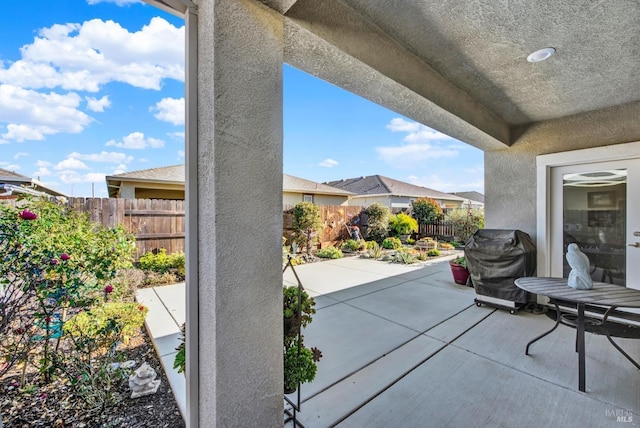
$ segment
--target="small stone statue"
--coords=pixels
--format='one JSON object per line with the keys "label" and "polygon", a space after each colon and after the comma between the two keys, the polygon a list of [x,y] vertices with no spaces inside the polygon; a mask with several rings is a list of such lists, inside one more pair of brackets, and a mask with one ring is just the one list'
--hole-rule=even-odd
{"label": "small stone statue", "polygon": [[588,257],[580,251],[579,247],[574,242],[568,246],[566,257],[568,263],[572,269],[569,274],[567,284],[570,287],[577,289],[589,289],[593,288],[593,282],[589,272],[589,265],[590,265]]}
{"label": "small stone statue", "polygon": [[153,394],[155,394],[161,382],[160,380],[155,380],[157,374],[154,369],[145,362],[129,377],[129,386],[132,392],[131,398],[135,398]]}

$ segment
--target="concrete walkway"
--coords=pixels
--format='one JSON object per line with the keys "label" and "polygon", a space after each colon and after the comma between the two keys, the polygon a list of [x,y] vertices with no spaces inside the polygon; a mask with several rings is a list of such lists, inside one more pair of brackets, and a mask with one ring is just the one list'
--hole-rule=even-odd
{"label": "concrete walkway", "polygon": [[[529,340],[553,326],[549,317],[522,312],[514,316],[505,311],[475,306],[473,289],[453,283],[447,260],[415,265],[400,265],[356,258],[347,258],[299,266],[295,268],[306,290],[316,298],[317,315],[304,332],[306,346],[317,346],[323,354],[315,381],[300,388],[301,408],[298,419],[305,427],[474,426],[534,427],[547,426],[616,426],[623,421],[629,426],[640,426],[640,373],[601,336],[587,335],[587,393],[577,391],[577,358],[574,351],[575,331],[564,326],[532,346],[530,357],[524,355],[524,347]],[[184,318],[183,285],[140,290],[138,298],[150,308],[147,325],[167,372],[181,409],[184,405],[184,376],[170,374],[180,325]],[[640,340],[620,340],[621,345],[633,356],[640,356]],[[295,284],[294,275],[288,269],[283,276],[286,284]],[[296,401],[297,393],[289,397]]]}

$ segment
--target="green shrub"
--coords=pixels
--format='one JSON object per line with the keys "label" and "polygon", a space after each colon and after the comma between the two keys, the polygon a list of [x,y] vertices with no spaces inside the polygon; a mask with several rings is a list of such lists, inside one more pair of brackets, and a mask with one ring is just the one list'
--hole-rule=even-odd
{"label": "green shrub", "polygon": [[443,250],[451,250],[455,248],[452,244],[444,242],[440,242],[442,243],[438,243],[438,246]]}
{"label": "green shrub", "polygon": [[317,372],[316,360],[318,359],[314,353],[314,348],[310,349],[301,344],[299,348],[296,338],[293,344],[287,348],[284,353],[284,386],[286,390],[295,390],[299,383],[304,383],[313,381]]}
{"label": "green shrub", "polygon": [[390,211],[388,207],[380,203],[374,203],[365,209],[365,213],[368,217],[368,231],[367,231],[369,238],[378,242],[382,242],[387,235],[389,224]]}
{"label": "green shrub", "polygon": [[33,361],[47,383],[61,370],[66,370],[64,348],[70,338],[64,336],[63,329],[67,316],[81,309],[102,303],[106,293],[112,293],[114,288],[110,283],[119,269],[131,267],[132,255],[135,248],[133,238],[122,227],[106,228],[90,221],[88,216],[72,210],[66,206],[43,200],[20,200],[17,206],[0,206],[0,273],[0,285],[5,295],[14,295],[13,299],[0,299],[0,337],[4,337],[0,344],[0,376],[20,361]]}
{"label": "green shrub", "polygon": [[443,215],[443,211],[438,202],[433,199],[424,197],[417,199],[412,203],[412,207],[413,217],[421,224],[430,224],[436,222]]}
{"label": "green shrub", "polygon": [[407,238],[407,240],[406,241],[408,245],[414,245],[416,242],[416,240],[411,238]]}
{"label": "green shrub", "polygon": [[390,238],[385,238],[382,243],[382,247],[386,249],[398,249],[402,247],[402,243],[401,242],[398,238],[394,237],[388,237]]}
{"label": "green shrub", "polygon": [[349,239],[342,243],[341,248],[344,251],[357,251],[359,250],[361,246],[360,242],[353,239]]}
{"label": "green shrub", "polygon": [[336,259],[343,258],[344,256],[341,250],[335,247],[331,246],[320,249],[320,250],[317,251],[316,256],[321,258],[325,258]]}
{"label": "green shrub", "polygon": [[174,359],[173,368],[177,370],[178,373],[186,373],[186,342],[185,338],[186,330],[186,325],[184,322],[181,326],[181,333],[179,339],[180,342],[178,347],[174,349],[179,352],[177,352]]}
{"label": "green shrub", "polygon": [[465,244],[473,234],[479,229],[484,227],[484,209],[455,209],[447,212],[445,216],[445,222],[452,223],[456,239],[460,239]]}
{"label": "green shrub", "polygon": [[427,258],[427,253],[424,251],[420,251],[418,255],[417,254],[417,259],[421,261],[426,261],[428,257]]}
{"label": "green shrub", "polygon": [[412,264],[417,262],[417,259],[414,255],[409,252],[405,250],[398,250],[394,255],[392,261],[396,263],[408,264]]}
{"label": "green shrub", "polygon": [[375,241],[371,241],[371,240],[365,242],[365,249],[368,250],[378,247],[379,247],[379,244]]}
{"label": "green shrub", "polygon": [[437,249],[431,249],[427,251],[427,256],[431,257],[435,257],[440,256],[440,251]]}
{"label": "green shrub", "polygon": [[415,219],[408,215],[404,213],[398,213],[398,214],[390,216],[389,221],[389,228],[398,235],[408,235],[412,233],[418,231],[418,223]]}
{"label": "green shrub", "polygon": [[368,256],[371,258],[376,259],[376,260],[381,258],[383,254],[382,247],[381,247],[374,241],[370,241],[372,244],[368,250]]}
{"label": "green shrub", "polygon": [[322,220],[318,206],[310,202],[300,202],[294,206],[293,211],[294,218],[292,227],[293,227],[296,242],[302,246],[306,246],[306,253],[310,255],[311,251],[312,240],[316,234],[320,231],[323,225]]}
{"label": "green shrub", "polygon": [[147,271],[151,271],[159,273],[165,273],[174,268],[178,273],[184,273],[185,267],[185,256],[183,252],[177,252],[167,256],[166,249],[162,248],[155,252],[151,251],[141,256],[138,262],[138,267],[143,270]]}

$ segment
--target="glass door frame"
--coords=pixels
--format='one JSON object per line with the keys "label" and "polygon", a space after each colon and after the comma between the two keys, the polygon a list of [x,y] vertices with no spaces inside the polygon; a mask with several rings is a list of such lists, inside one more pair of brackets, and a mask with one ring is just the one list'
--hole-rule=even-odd
{"label": "glass door frame", "polygon": [[544,155],[536,156],[537,180],[537,207],[536,211],[537,219],[536,243],[537,249],[537,276],[551,276],[552,238],[552,213],[551,169],[556,167],[635,159],[640,159],[640,142],[627,143]]}

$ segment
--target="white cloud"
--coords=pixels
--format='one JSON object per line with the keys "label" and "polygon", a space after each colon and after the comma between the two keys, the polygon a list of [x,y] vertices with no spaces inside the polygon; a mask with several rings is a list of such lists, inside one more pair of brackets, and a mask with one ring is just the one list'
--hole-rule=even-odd
{"label": "white cloud", "polygon": [[18,152],[12,157],[17,160],[18,159],[21,157],[26,157],[30,156],[30,153],[24,152]]}
{"label": "white cloud", "polygon": [[15,164],[10,164],[9,162],[1,161],[0,162],[0,167],[1,167],[6,170],[13,171],[20,169],[20,166]]}
{"label": "white cloud", "polygon": [[89,161],[93,162],[110,163],[118,163],[120,164],[125,163],[129,163],[133,160],[133,156],[126,155],[125,153],[113,152],[109,152],[103,151],[99,153],[89,154],[82,154],[74,152],[68,155],[68,158]]}
{"label": "white cloud", "polygon": [[430,129],[426,127],[422,127],[425,128],[418,131],[410,133],[402,140],[410,143],[419,143],[433,141],[453,141],[454,139],[440,132]]}
{"label": "white cloud", "polygon": [[37,160],[39,161],[36,161],[36,166],[41,168],[45,168],[50,166],[53,164],[50,162],[41,160]]}
{"label": "white cloud", "polygon": [[0,83],[10,82],[15,85],[33,89],[58,87],[67,90],[96,92],[105,84],[111,82],[120,82],[141,88],[159,90],[163,79],[173,79],[184,82],[184,27],[177,28],[160,17],[155,17],[139,31],[130,32],[114,21],[94,19],[82,23],[58,24],[40,30],[33,42],[21,48],[22,58],[5,66],[0,62]]}
{"label": "white cloud", "polygon": [[87,102],[87,108],[92,111],[97,112],[104,112],[104,108],[110,107],[111,103],[108,96],[104,96],[99,99],[92,97],[84,97]]}
{"label": "white cloud", "polygon": [[114,170],[113,175],[123,173],[127,171],[127,166],[124,164],[119,164]]}
{"label": "white cloud", "polygon": [[182,161],[184,161],[185,155],[185,151],[181,150],[179,150],[177,154],[177,160]]}
{"label": "white cloud", "polygon": [[324,160],[321,162],[317,164],[322,167],[331,168],[338,165],[338,162],[330,158],[328,158]]}
{"label": "white cloud", "polygon": [[440,141],[458,141],[438,131],[436,131],[415,121],[408,121],[401,118],[394,118],[385,127],[393,132],[404,132],[408,134],[402,140],[409,143],[417,143],[433,141],[435,140]]}
{"label": "white cloud", "polygon": [[34,176],[37,177],[42,177],[51,175],[51,171],[46,167],[40,167],[39,169],[34,172]]}
{"label": "white cloud", "polygon": [[429,188],[443,192],[470,191],[474,191],[484,192],[484,179],[476,179],[468,180],[468,177],[453,173],[449,176],[443,176],[439,174],[434,174],[427,176],[417,177],[419,176],[411,176],[407,178],[407,182],[417,185]]}
{"label": "white cloud", "polygon": [[415,132],[419,130],[421,124],[414,122],[407,121],[401,118],[393,118],[385,127],[393,132]]}
{"label": "white cloud", "polygon": [[95,183],[100,182],[104,182],[106,174],[102,173],[89,173],[85,175],[85,181]]}
{"label": "white cloud", "polygon": [[183,98],[178,99],[170,98],[164,98],[150,108],[150,112],[155,112],[154,117],[159,120],[171,123],[175,125],[185,125],[185,99]]}
{"label": "white cloud", "polygon": [[149,137],[147,139],[142,132],[134,132],[122,138],[122,141],[109,140],[104,146],[113,146],[121,148],[139,150],[137,149],[154,148],[160,148],[164,146],[164,142],[165,141]]}
{"label": "white cloud", "polygon": [[432,159],[453,158],[460,154],[457,150],[435,147],[429,144],[408,144],[403,146],[391,147],[378,147],[375,149],[378,154],[379,158],[388,163],[401,167],[405,164],[409,165],[413,165],[419,162]]}
{"label": "white cloud", "polygon": [[52,92],[44,93],[23,89],[13,85],[0,84],[0,122],[8,123],[6,133],[1,136],[6,139],[21,142],[28,140],[43,140],[46,135],[51,135],[63,132],[70,133],[79,133],[94,120],[91,117],[78,109],[80,98],[76,93],[68,93],[63,95]]}
{"label": "white cloud", "polygon": [[[403,132],[408,134],[402,139],[406,144],[398,146],[388,146],[376,147],[377,156],[384,161],[400,168],[414,166],[418,163],[433,159],[454,158],[458,156],[460,148],[455,145],[456,140],[444,134],[434,130],[416,122],[405,120],[401,118],[393,118],[386,127],[393,132]],[[445,147],[441,146],[442,142],[450,143]]]}
{"label": "white cloud", "polygon": [[77,159],[72,157],[68,157],[68,158],[60,162],[54,166],[54,169],[59,171],[85,169],[90,169],[87,165],[81,161]]}

